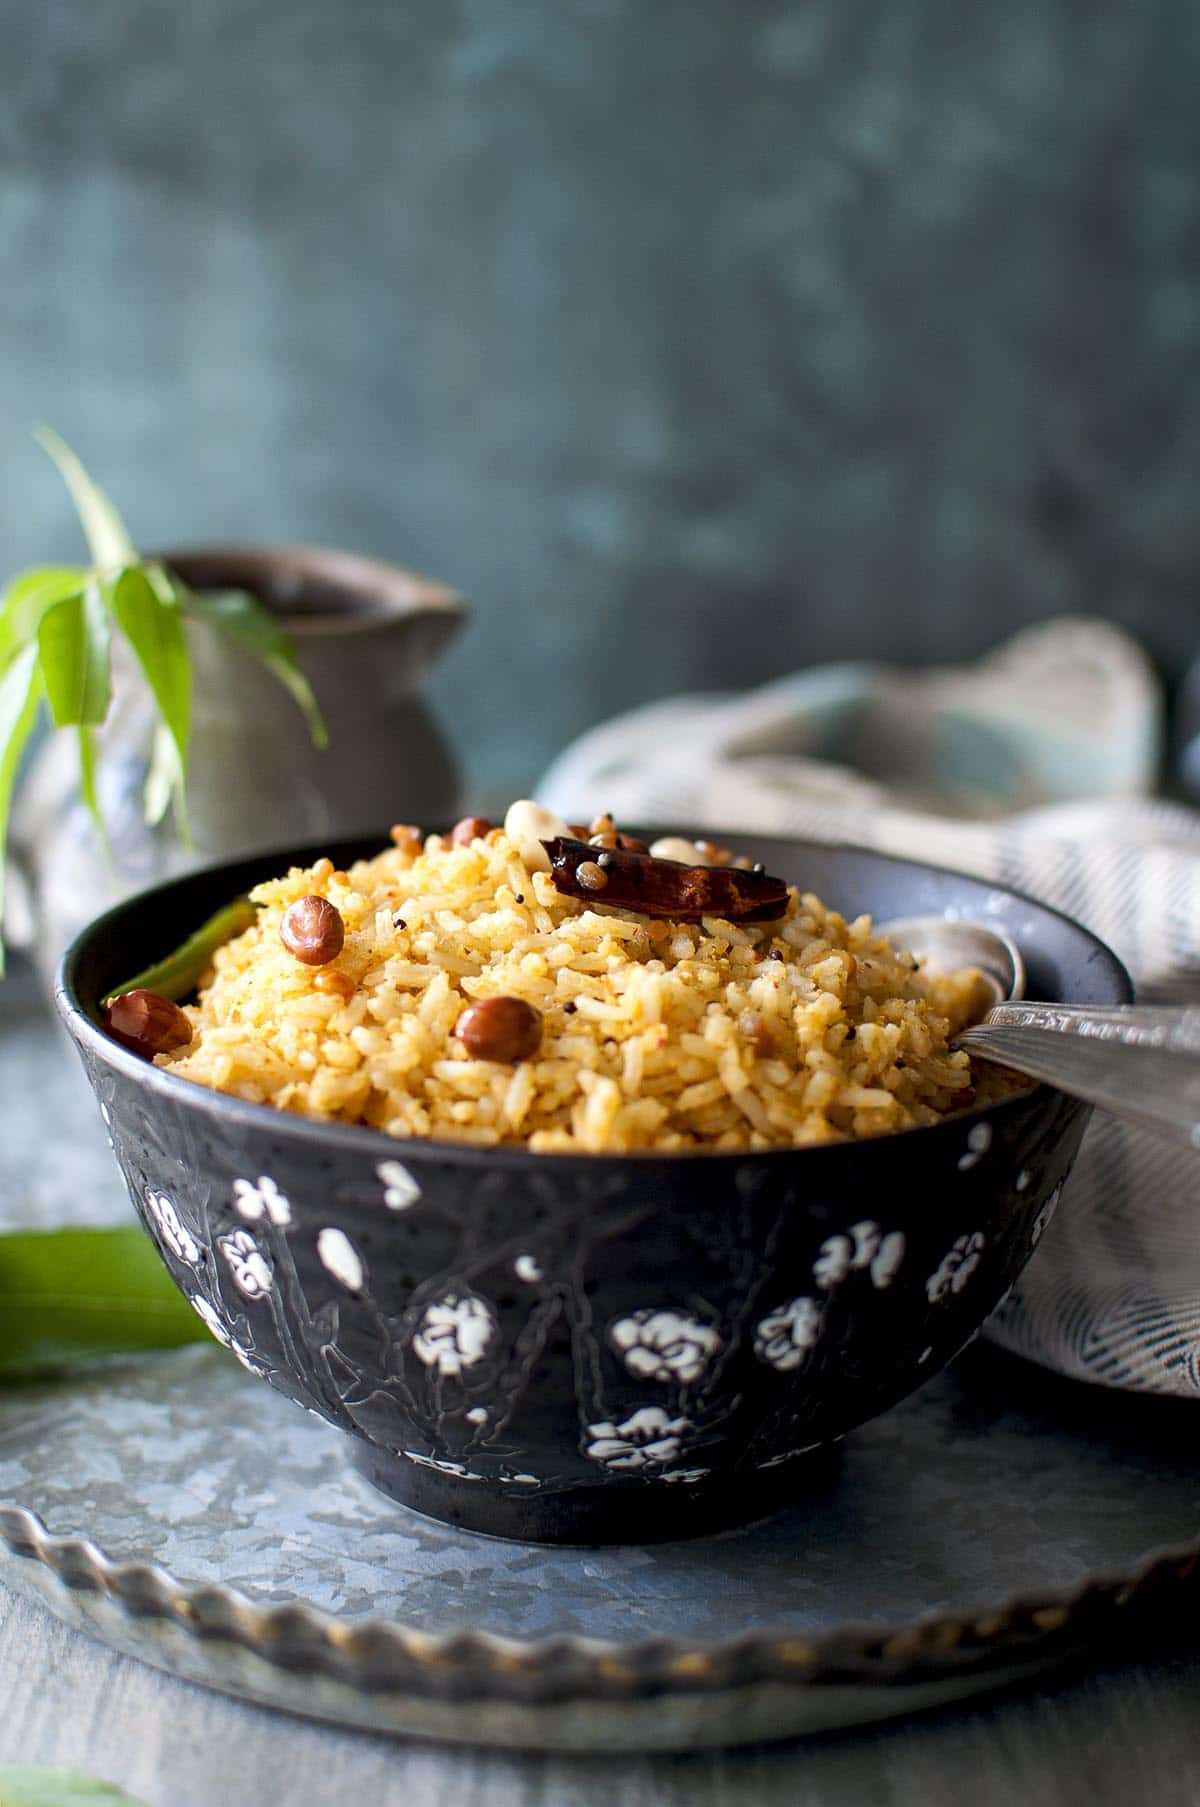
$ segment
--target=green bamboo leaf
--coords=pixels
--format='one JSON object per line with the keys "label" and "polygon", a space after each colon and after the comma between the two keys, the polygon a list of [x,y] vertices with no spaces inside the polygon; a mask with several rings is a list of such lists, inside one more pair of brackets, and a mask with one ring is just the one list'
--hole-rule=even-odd
{"label": "green bamboo leaf", "polygon": [[46,611],[60,601],[81,593],[88,581],[88,572],[81,567],[39,567],[21,574],[8,585],[0,602],[0,670],[4,669],[19,650],[37,635],[41,620]]}
{"label": "green bamboo leaf", "polygon": [[95,750],[93,732],[87,724],[79,724],[80,783],[81,794],[94,824],[102,835],[106,832],[99,806],[96,787]]}
{"label": "green bamboo leaf", "polygon": [[0,1807],[145,1807],[145,1804],[112,1785],[78,1772],[28,1766],[0,1766]]}
{"label": "green bamboo leaf", "polygon": [[181,758],[185,756],[190,736],[191,718],[191,679],[190,662],[179,609],[161,598],[140,566],[124,568],[108,587],[110,604],[118,623],[136,655]]}
{"label": "green bamboo leaf", "polygon": [[57,726],[97,725],[105,719],[111,699],[110,650],[110,621],[98,584],[92,581],[81,595],[68,597],[45,611],[38,629],[38,643],[42,678],[54,720]]}
{"label": "green bamboo leaf", "polygon": [[162,821],[171,805],[172,797],[182,793],[184,777],[172,737],[163,723],[159,722],[155,728],[148,770],[144,788],[144,818],[150,826],[155,827]]}
{"label": "green bamboo leaf", "polygon": [[137,1226],[99,1229],[81,1228],[0,1233],[0,1380],[10,1381],[87,1364],[96,1358],[203,1342],[210,1333],[177,1289],[148,1236]]}
{"label": "green bamboo leaf", "polygon": [[[0,926],[3,922],[5,856],[8,818],[14,784],[21,757],[36,720],[41,691],[37,645],[27,647],[17,655],[0,680]],[[0,936],[0,977],[4,971],[4,947]]]}
{"label": "green bamboo leaf", "polygon": [[215,626],[260,660],[291,695],[304,716],[314,745],[322,749],[328,745],[328,733],[315,695],[298,662],[293,641],[270,610],[250,593],[239,591],[199,593],[188,590],[166,573],[186,614]]}
{"label": "green bamboo leaf", "polygon": [[120,628],[133,649],[155,699],[171,744],[167,750],[162,736],[157,737],[147,800],[147,814],[151,811],[150,783],[156,775],[169,777],[168,794],[174,794],[185,839],[184,778],[191,727],[191,663],[180,612],[174,602],[161,595],[143,568],[125,568],[107,588],[111,608]]}
{"label": "green bamboo leaf", "polygon": [[107,828],[99,802],[96,779],[96,761],[94,729],[86,723],[77,727],[80,770],[80,795],[90,815],[108,869],[115,875],[116,869]]}
{"label": "green bamboo leaf", "polygon": [[70,492],[80,518],[94,564],[101,573],[112,575],[125,566],[137,564],[137,551],[121,517],[111,502],[92,480],[76,455],[57,434],[43,425],[35,430],[35,436],[56,465]]}

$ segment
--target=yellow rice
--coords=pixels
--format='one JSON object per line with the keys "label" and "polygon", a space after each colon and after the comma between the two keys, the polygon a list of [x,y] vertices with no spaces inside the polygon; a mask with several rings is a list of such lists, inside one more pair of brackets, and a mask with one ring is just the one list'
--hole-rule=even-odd
{"label": "yellow rice", "polygon": [[[780,922],[739,926],[723,920],[664,924],[561,896],[545,872],[527,870],[516,844],[496,830],[464,847],[431,835],[415,853],[393,847],[341,874],[324,861],[257,888],[257,923],[218,952],[189,1016],[195,1039],[157,1064],[211,1088],[314,1118],[373,1126],[397,1137],[435,1137],[486,1145],[522,1143],[537,1151],[730,1150],[816,1144],[924,1126],[975,1101],[971,1062],[948,1042],[979,1008],[978,975],[972,971],[934,979],[875,934],[867,915],[849,922],[811,895],[794,893]],[[543,1014],[543,1041],[534,1057],[513,1067],[470,1057],[453,1030],[469,1002],[499,995],[524,998]],[[345,923],[345,947],[331,969],[303,966],[280,943],[280,920],[289,903],[315,893],[335,904]],[[321,988],[320,971],[344,974],[355,986],[348,1000]]]}

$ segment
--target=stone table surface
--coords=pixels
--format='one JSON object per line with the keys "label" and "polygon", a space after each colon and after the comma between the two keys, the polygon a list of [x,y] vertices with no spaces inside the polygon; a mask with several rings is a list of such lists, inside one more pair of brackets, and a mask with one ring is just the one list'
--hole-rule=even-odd
{"label": "stone table surface", "polygon": [[[607,1802],[804,1807],[808,1803],[972,1803],[978,1807],[1020,1800],[1023,1807],[1153,1800],[1161,1807],[1200,1801],[1200,1656],[1176,1650],[1151,1663],[1043,1682],[1035,1691],[944,1711],[906,1723],[768,1748],[677,1757],[566,1758],[459,1750],[341,1731],[226,1699],[124,1658],[60,1624],[43,1609],[0,1588],[0,1763],[77,1767],[121,1785],[152,1807],[256,1807],[283,1800],[319,1807],[356,1798],[380,1807],[560,1804],[581,1807]],[[66,1061],[58,1072],[52,1036],[27,976],[17,971],[0,1008],[0,1094],[4,1098],[0,1224],[113,1220],[125,1207],[89,1096]],[[49,1145],[42,1131],[47,1085],[54,1086],[56,1135]]]}

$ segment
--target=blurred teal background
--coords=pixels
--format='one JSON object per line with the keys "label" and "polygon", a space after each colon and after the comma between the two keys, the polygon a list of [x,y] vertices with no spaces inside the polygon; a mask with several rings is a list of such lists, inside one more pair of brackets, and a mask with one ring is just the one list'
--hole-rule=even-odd
{"label": "blurred teal background", "polygon": [[463,589],[476,614],[433,687],[481,801],[522,791],[563,741],[612,711],[679,689],[749,685],[818,659],[864,656],[916,662],[973,655],[1020,625],[1059,610],[1092,610],[1134,628],[1172,680],[1200,644],[1200,12],[1192,0],[890,0],[345,0],[194,0],[0,0],[0,559],[5,570],[76,549],[70,506],[27,429],[46,418],[70,439],[124,508],[144,545],[299,539],[343,544],[418,567]]}

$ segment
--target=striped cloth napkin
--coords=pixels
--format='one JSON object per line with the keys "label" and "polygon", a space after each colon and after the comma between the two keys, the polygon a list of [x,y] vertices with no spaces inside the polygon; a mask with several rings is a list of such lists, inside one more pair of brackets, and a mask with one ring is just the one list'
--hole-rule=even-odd
{"label": "striped cloth napkin", "polygon": [[[822,668],[740,697],[684,697],[643,709],[588,733],[561,756],[538,787],[538,797],[568,820],[593,813],[598,801],[619,818],[855,843],[960,869],[1030,893],[1082,921],[1121,956],[1145,1001],[1200,1001],[1200,812],[1149,798],[1161,753],[1163,710],[1157,683],[1137,645],[1105,623],[1074,619],[1031,629],[975,667],[914,675],[863,665]],[[987,1327],[992,1340],[1057,1372],[1110,1386],[1200,1397],[1200,1156],[1100,1116],[1094,1119],[1058,1211],[1014,1293]]]}

